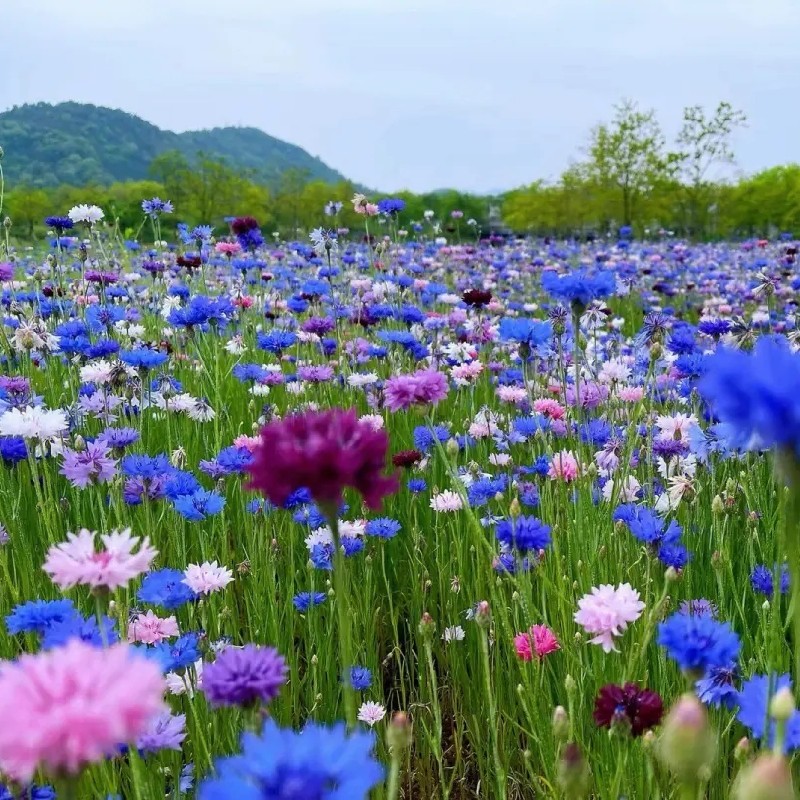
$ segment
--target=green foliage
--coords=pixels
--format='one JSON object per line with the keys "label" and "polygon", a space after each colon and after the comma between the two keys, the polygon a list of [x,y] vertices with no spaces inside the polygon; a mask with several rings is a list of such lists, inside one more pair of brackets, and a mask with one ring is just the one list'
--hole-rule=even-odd
{"label": "green foliage", "polygon": [[5,166],[8,180],[13,184],[24,184],[39,188],[58,185],[109,184],[146,178],[153,159],[169,151],[181,153],[189,162],[200,162],[199,153],[206,153],[217,159],[225,159],[238,171],[248,171],[254,180],[275,187],[284,171],[291,168],[303,169],[310,178],[334,182],[342,179],[341,175],[299,147],[282,141],[254,128],[222,128],[178,134],[163,130],[133,115],[121,111],[79,103],[69,102],[55,105],[44,103],[19,106],[0,114],[0,141],[6,153]]}

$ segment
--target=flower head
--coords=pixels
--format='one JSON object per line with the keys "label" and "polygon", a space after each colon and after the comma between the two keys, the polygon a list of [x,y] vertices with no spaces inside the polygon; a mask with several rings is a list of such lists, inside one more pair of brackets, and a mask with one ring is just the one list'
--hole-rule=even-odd
{"label": "flower head", "polygon": [[65,647],[34,655],[25,655],[15,662],[5,662],[0,670],[0,765],[2,772],[21,782],[29,782],[39,767],[50,773],[76,774],[87,764],[103,759],[122,742],[134,741],[145,732],[152,718],[163,709],[164,682],[157,665],[136,655],[125,645],[98,648],[78,640],[72,640]]}
{"label": "flower head", "polygon": [[623,686],[608,684],[601,688],[595,701],[593,716],[596,724],[601,727],[609,727],[614,723],[630,726],[631,735],[636,737],[658,724],[663,716],[663,704],[659,695],[650,689],[641,689],[632,683],[627,683]]}
{"label": "flower head", "polygon": [[68,216],[74,224],[81,222],[92,226],[104,218],[104,212],[98,206],[94,205],[81,204],[69,209]]}
{"label": "flower head", "polygon": [[378,702],[369,701],[362,704],[359,709],[357,717],[359,721],[361,721],[372,727],[385,718],[386,712],[385,707]]}
{"label": "flower head", "polygon": [[228,800],[233,797],[243,800],[258,800],[265,797],[278,798],[302,798],[306,800],[337,800],[366,798],[372,788],[383,779],[383,770],[373,754],[374,739],[370,733],[357,731],[348,734],[343,723],[330,728],[311,723],[299,733],[279,728],[271,718],[265,724],[260,734],[247,733],[242,738],[242,753],[218,761],[216,775],[200,786],[199,800]]}
{"label": "flower head", "polygon": [[534,655],[541,661],[547,655],[561,649],[558,641],[552,630],[547,625],[534,625],[526,632],[518,634],[514,637],[514,644],[517,655],[524,661],[531,661]]}
{"label": "flower head", "polygon": [[384,475],[388,441],[386,432],[374,430],[369,424],[359,421],[354,410],[333,409],[322,412],[307,412],[270,423],[262,429],[260,444],[248,469],[251,476],[250,488],[262,491],[274,505],[283,505],[294,490],[306,487],[317,503],[335,507],[341,502],[344,489],[350,487],[359,492],[368,506],[376,510],[381,504],[383,497],[396,491],[398,485],[395,477]]}
{"label": "flower head", "polygon": [[126,586],[130,580],[147,571],[157,552],[150,544],[148,536],[143,539],[131,535],[130,528],[99,536],[105,549],[95,551],[95,539],[97,533],[83,528],[77,534],[67,533],[68,541],[50,547],[43,568],[60,588],[65,589],[77,585],[87,585],[93,588],[103,588],[111,590]]}
{"label": "flower head", "polygon": [[694,615],[685,615],[677,612],[658,625],[658,643],[666,649],[669,656],[678,663],[682,669],[703,672],[712,667],[726,667],[737,658],[740,644],[739,637],[726,622],[718,621],[708,616]]}
{"label": "flower head", "polygon": [[197,595],[205,594],[207,595],[222,589],[230,583],[233,579],[232,571],[225,567],[218,564],[216,560],[212,562],[205,562],[201,565],[190,564],[185,571],[183,582]]}
{"label": "flower head", "polygon": [[595,635],[589,642],[600,645],[606,653],[615,650],[614,638],[621,635],[627,629],[628,625],[639,618],[645,606],[639,599],[639,594],[628,582],[615,587],[606,584],[592,589],[591,593],[584,596],[578,603],[579,609],[573,617],[588,633]]}
{"label": "flower head", "polygon": [[285,659],[274,648],[257,646],[251,644],[244,647],[226,647],[217,657],[215,661],[204,667],[202,689],[212,706],[235,705],[244,706],[256,703],[268,703],[276,697],[285,681],[288,669]]}

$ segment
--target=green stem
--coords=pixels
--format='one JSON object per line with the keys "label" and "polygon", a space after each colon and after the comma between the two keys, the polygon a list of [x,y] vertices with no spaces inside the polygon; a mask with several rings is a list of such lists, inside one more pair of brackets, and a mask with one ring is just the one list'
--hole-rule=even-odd
{"label": "green stem", "polygon": [[337,509],[328,509],[327,516],[332,535],[333,545],[333,581],[340,639],[341,639],[341,657],[340,661],[341,677],[344,688],[346,719],[348,726],[354,727],[356,723],[356,713],[355,693],[350,683],[348,672],[352,666],[351,620],[348,611],[345,565],[345,557],[342,551],[340,540]]}
{"label": "green stem", "polygon": [[397,747],[393,747],[391,754],[391,761],[387,787],[387,800],[397,800],[399,795],[400,777],[401,749]]}
{"label": "green stem", "polygon": [[500,756],[498,740],[497,715],[496,699],[493,693],[491,681],[491,670],[489,654],[488,631],[482,624],[480,630],[481,650],[483,659],[484,675],[484,685],[489,711],[489,731],[494,767],[494,773],[497,796],[498,800],[506,797],[506,782],[505,773]]}

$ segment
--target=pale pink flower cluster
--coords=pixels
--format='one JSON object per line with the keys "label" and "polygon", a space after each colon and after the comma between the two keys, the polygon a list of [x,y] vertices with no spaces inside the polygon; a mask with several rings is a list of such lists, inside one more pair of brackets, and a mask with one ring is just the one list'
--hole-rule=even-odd
{"label": "pale pink flower cluster", "polygon": [[640,402],[644,396],[644,391],[643,387],[626,386],[621,388],[618,393],[619,398],[625,402],[634,403]]}
{"label": "pale pink flower cluster", "polygon": [[679,413],[673,416],[659,416],[656,420],[656,425],[659,430],[658,438],[662,440],[669,440],[686,441],[692,427],[698,425],[698,420],[696,416]]}
{"label": "pale pink flower cluster", "polygon": [[234,579],[231,570],[219,565],[216,560],[212,562],[205,562],[201,565],[190,564],[185,571],[183,583],[190,587],[197,594],[209,594],[223,589]]}
{"label": "pale pink flower cluster", "polygon": [[498,397],[501,401],[514,403],[515,404],[520,404],[524,402],[528,399],[528,394],[527,390],[521,387],[507,386],[501,386],[497,388],[496,393]]}
{"label": "pale pink flower cluster", "polygon": [[639,593],[627,582],[616,587],[606,584],[592,588],[591,592],[580,599],[578,603],[579,610],[574,614],[574,621],[582,626],[586,632],[593,635],[589,643],[601,645],[605,653],[615,650],[614,638],[622,635],[629,625],[640,617],[645,605],[640,599]]}
{"label": "pale pink flower cluster", "polygon": [[452,512],[457,511],[463,508],[463,502],[460,495],[450,490],[446,490],[432,496],[430,503],[430,507],[435,511],[440,513],[445,512]]}
{"label": "pale pink flower cluster", "polygon": [[215,246],[216,252],[230,257],[241,252],[241,245],[237,242],[218,242]]}
{"label": "pale pink flower cluster", "polygon": [[563,450],[558,453],[554,454],[548,471],[548,475],[551,479],[564,481],[568,483],[577,479],[579,475],[579,465],[576,457],[571,451]]}
{"label": "pale pink flower cluster", "polygon": [[176,617],[172,616],[165,618],[158,617],[151,609],[146,614],[140,614],[131,621],[128,627],[127,638],[129,643],[140,642],[146,644],[156,644],[166,639],[180,635]]}
{"label": "pale pink flower cluster", "polygon": [[469,385],[475,381],[484,370],[484,366],[482,362],[475,360],[451,367],[450,374],[456,385],[461,387]]}
{"label": "pale pink flower cluster", "polygon": [[152,719],[164,709],[163,700],[165,682],[158,664],[140,656],[123,644],[99,648],[74,638],[63,647],[33,655],[24,655],[15,662],[3,662],[0,672],[0,772],[23,784],[29,784],[38,768],[51,775],[75,775],[87,764],[103,760],[123,743],[134,741],[147,730]]}
{"label": "pale pink flower cluster", "polygon": [[112,590],[126,586],[130,580],[147,571],[158,552],[151,547],[148,536],[143,539],[131,535],[130,528],[99,536],[105,549],[95,551],[95,538],[98,534],[85,528],[76,533],[68,533],[66,542],[51,546],[48,552],[43,569],[62,590],[78,585],[87,585],[94,589],[101,588]]}
{"label": "pale pink flower cluster", "polygon": [[551,419],[561,419],[565,416],[566,410],[558,401],[550,398],[541,398],[533,401],[533,409],[536,413],[541,414]]}
{"label": "pale pink flower cluster", "polygon": [[252,453],[256,450],[260,442],[260,437],[256,436],[248,436],[243,434],[235,438],[233,442],[234,446],[246,449]]}

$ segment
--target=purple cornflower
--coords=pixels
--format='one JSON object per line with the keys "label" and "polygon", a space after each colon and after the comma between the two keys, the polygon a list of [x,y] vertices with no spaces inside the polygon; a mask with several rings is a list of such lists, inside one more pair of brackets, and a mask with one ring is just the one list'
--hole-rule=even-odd
{"label": "purple cornflower", "polygon": [[119,275],[114,272],[99,270],[85,270],[84,277],[88,282],[97,283],[101,285],[108,285],[114,283],[119,279]]}
{"label": "purple cornflower", "polygon": [[246,706],[269,702],[277,696],[286,679],[287,667],[285,660],[274,648],[250,644],[241,648],[235,647],[227,647],[219,654],[214,662],[205,666],[203,673],[202,689],[212,706],[216,707],[230,705]]}
{"label": "purple cornflower", "polygon": [[387,380],[384,390],[384,396],[387,408],[393,412],[401,410],[406,410],[413,405],[437,404],[447,396],[449,387],[446,375],[433,369],[419,370],[411,375],[400,375]]}
{"label": "purple cornflower", "polygon": [[79,488],[86,488],[91,482],[104,483],[111,481],[116,473],[117,461],[111,457],[109,445],[104,441],[99,439],[93,442],[87,443],[85,450],[80,451],[64,449],[64,460],[60,473],[66,477],[73,485]]}
{"label": "purple cornflower", "polygon": [[333,378],[334,372],[331,367],[323,365],[324,366],[309,366],[299,367],[297,375],[300,380],[313,383],[321,383],[329,381]]}
{"label": "purple cornflower", "polygon": [[335,327],[335,321],[326,317],[312,317],[303,322],[300,330],[322,336],[332,331]]}
{"label": "purple cornflower", "polygon": [[182,714],[172,716],[169,712],[163,712],[150,725],[145,733],[138,738],[136,744],[138,750],[143,753],[150,753],[166,749],[180,751],[182,743],[186,736],[185,728],[186,716]]}

